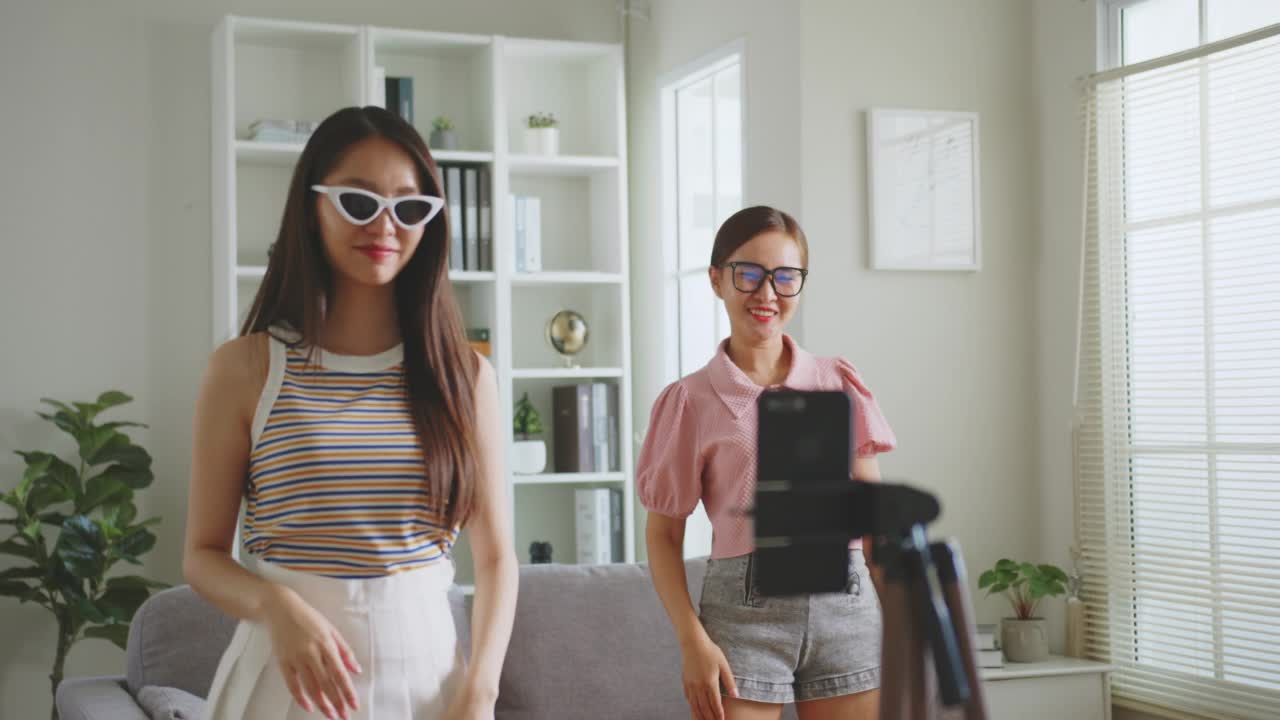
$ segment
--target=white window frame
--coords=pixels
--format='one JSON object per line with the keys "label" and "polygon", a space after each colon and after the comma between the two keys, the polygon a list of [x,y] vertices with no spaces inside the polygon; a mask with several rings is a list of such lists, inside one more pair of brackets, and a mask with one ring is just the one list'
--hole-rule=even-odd
{"label": "white window frame", "polygon": [[[676,92],[682,88],[706,79],[736,64],[739,70],[740,123],[740,154],[743,183],[741,198],[746,199],[749,160],[746,145],[748,114],[747,110],[746,75],[747,69],[745,40],[739,39],[661,76],[659,80],[660,104],[661,157],[663,188],[661,207],[663,244],[664,314],[665,327],[674,329],[674,341],[665,344],[663,377],[668,383],[681,377],[681,303],[679,282],[682,277],[706,273],[707,267],[680,269],[678,198],[678,158],[676,112]],[[713,187],[713,197],[719,190]]]}
{"label": "white window frame", "polygon": [[[1122,22],[1121,11],[1126,8],[1142,4],[1150,0],[1103,0],[1097,4],[1098,18],[1098,70],[1106,70],[1122,66]],[[1207,33],[1207,8],[1209,0],[1198,0],[1198,46],[1206,44],[1208,40]]]}

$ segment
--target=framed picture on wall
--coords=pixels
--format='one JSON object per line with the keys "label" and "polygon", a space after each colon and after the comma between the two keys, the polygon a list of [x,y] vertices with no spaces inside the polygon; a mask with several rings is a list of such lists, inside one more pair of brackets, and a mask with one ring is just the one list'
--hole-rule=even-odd
{"label": "framed picture on wall", "polygon": [[977,113],[888,109],[870,109],[867,121],[870,258],[872,270],[948,270],[975,271],[981,268],[979,153],[979,121]]}

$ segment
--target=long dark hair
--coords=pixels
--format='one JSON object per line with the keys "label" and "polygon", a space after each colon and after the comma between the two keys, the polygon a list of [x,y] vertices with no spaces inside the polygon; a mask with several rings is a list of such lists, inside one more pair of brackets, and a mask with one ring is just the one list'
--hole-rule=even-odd
{"label": "long dark hair", "polygon": [[779,231],[793,238],[800,248],[803,266],[808,267],[808,246],[806,236],[797,221],[787,213],[772,207],[760,205],[742,209],[726,219],[718,230],[714,240],[710,261],[711,267],[720,268],[735,251],[761,233],[773,230]]}
{"label": "long dark hair", "polygon": [[[475,389],[478,361],[465,338],[461,313],[448,276],[449,217],[443,212],[425,226],[421,243],[395,280],[394,294],[404,351],[404,370],[409,404],[423,452],[427,485],[433,499],[444,499],[444,518],[449,528],[464,524],[472,509],[475,495]],[[263,280],[240,333],[290,331],[288,342],[315,350],[326,302],[332,300],[332,271],[326,259],[316,210],[319,196],[309,188],[322,182],[348,148],[365,138],[380,137],[396,144],[409,155],[416,167],[422,194],[443,197],[437,166],[420,134],[400,117],[381,107],[347,107],[326,118],[310,137],[294,170],[277,239]]]}

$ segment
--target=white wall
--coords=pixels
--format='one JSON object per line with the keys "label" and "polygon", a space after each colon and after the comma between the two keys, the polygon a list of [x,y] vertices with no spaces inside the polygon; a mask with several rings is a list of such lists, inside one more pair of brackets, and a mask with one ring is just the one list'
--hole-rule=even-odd
{"label": "white wall", "polygon": [[[814,268],[805,292],[804,336],[813,352],[850,358],[872,388],[897,435],[900,447],[880,460],[885,476],[929,489],[941,498],[944,513],[931,534],[958,539],[966,556],[978,619],[993,623],[1008,612],[1003,600],[986,600],[976,593],[976,576],[1002,556],[1039,560],[1034,299],[1036,149],[1030,64],[1029,6],[1021,0],[967,0],[963,2],[807,0],[804,4],[801,55],[802,204],[798,216],[809,237]],[[980,119],[981,208],[983,269],[975,274],[869,271],[864,113],[871,107],[897,107],[978,112]]]}
{"label": "white wall", "polygon": [[[124,390],[138,399],[119,414],[152,426],[134,437],[155,456],[156,485],[141,494],[141,512],[163,516],[157,548],[149,555],[143,572],[168,582],[181,583],[180,560],[187,491],[190,421],[197,383],[210,349],[210,32],[225,13],[257,16],[591,41],[620,42],[618,18],[609,0],[543,0],[539,2],[414,0],[284,2],[135,0],[125,2],[6,0],[0,10],[0,166],[0,386],[0,486],[11,487],[22,466],[11,450],[41,448],[69,452],[72,448],[33,414],[40,396],[88,400],[109,387]],[[48,680],[56,627],[43,609],[0,599],[0,633],[7,650],[0,659],[0,715],[17,718],[39,717],[49,712]],[[73,650],[67,674],[124,672],[123,654],[102,641],[89,640]]]}
{"label": "white wall", "polygon": [[[1045,560],[1070,568],[1071,559],[1068,550],[1074,535],[1073,512],[1074,502],[1071,441],[1080,251],[1083,205],[1083,139],[1079,112],[1081,95],[1076,80],[1096,70],[1097,22],[1095,3],[1039,0],[1033,4],[1034,74],[1040,164],[1038,250],[1034,274],[1037,311],[1037,383],[1039,390],[1039,428],[1040,542]],[[1055,604],[1052,627],[1055,640],[1062,635],[1060,604]]]}

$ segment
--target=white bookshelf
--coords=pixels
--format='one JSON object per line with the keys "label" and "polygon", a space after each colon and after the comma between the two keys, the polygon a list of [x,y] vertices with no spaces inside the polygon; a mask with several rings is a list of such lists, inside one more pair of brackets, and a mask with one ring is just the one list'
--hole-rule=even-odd
{"label": "white bookshelf", "polygon": [[[509,468],[513,401],[527,392],[542,418],[548,450],[548,471],[535,475],[507,475],[508,500],[512,503],[517,557],[527,563],[530,541],[550,540],[556,562],[573,562],[573,491],[578,488],[622,487],[626,561],[635,561],[632,436],[625,119],[622,53],[619,45],[569,42],[226,16],[214,31],[212,59],[213,101],[213,344],[235,337],[265,271],[268,248],[278,230],[286,191],[303,144],[250,141],[248,125],[261,118],[319,121],[340,107],[371,104],[375,98],[374,67],[384,67],[387,75],[414,78],[414,126],[429,140],[432,118],[443,113],[454,119],[459,149],[432,153],[438,163],[486,164],[492,172],[493,270],[449,272],[468,327],[488,327],[508,437]],[[621,472],[554,474],[551,391],[555,386],[597,380],[618,384]],[[543,273],[515,273],[512,211],[505,200],[512,193],[538,196],[542,203]],[[587,319],[591,337],[575,368],[567,367],[545,341],[545,327],[552,314],[573,308]],[[560,121],[560,154],[550,157],[524,154],[524,119],[534,112],[552,112]],[[455,551],[459,585],[474,582],[465,532]]]}

